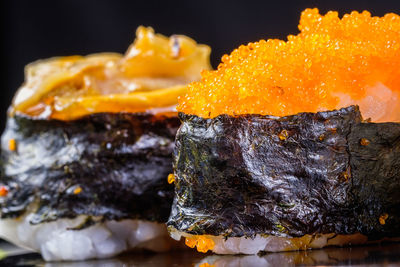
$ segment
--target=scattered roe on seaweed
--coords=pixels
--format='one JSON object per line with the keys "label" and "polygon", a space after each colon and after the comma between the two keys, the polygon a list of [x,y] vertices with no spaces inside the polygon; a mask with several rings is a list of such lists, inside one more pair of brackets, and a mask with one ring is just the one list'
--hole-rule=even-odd
{"label": "scattered roe on seaweed", "polygon": [[8,190],[6,186],[0,186],[0,197],[4,197],[8,195]]}
{"label": "scattered roe on seaweed", "polygon": [[340,19],[337,12],[330,11],[324,16],[320,15],[317,8],[302,11],[299,27],[300,33],[296,35],[289,35],[286,41],[271,39],[240,46],[229,55],[224,55],[221,63],[216,71],[203,71],[201,81],[189,84],[187,94],[180,98],[178,110],[188,114],[194,114],[208,119],[223,114],[235,115],[246,114],[256,114],[282,116],[296,114],[300,112],[313,112],[336,109],[353,104],[359,105],[364,118],[370,118],[374,121],[400,121],[400,49],[400,16],[391,13],[381,17],[372,17],[368,11],[358,12],[354,11]]}
{"label": "scattered roe on seaweed", "polygon": [[169,174],[167,178],[168,183],[170,184],[174,183],[175,179],[175,178],[174,174]]}

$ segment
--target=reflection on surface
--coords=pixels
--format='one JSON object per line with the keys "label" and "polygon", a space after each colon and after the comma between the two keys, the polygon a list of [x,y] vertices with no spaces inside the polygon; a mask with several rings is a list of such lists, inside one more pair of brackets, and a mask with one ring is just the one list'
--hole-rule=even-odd
{"label": "reflection on surface", "polygon": [[97,260],[81,262],[52,262],[48,263],[44,262],[38,254],[31,253],[9,257],[0,261],[0,266],[33,266],[56,267],[82,267],[105,266],[109,267],[132,266],[155,266],[159,267],[170,266],[222,267],[235,266],[290,266],[301,265],[305,266],[326,265],[332,266],[337,265],[343,266],[362,265],[378,265],[387,264],[393,266],[400,265],[400,243],[393,243],[381,245],[352,247],[353,248],[330,248],[315,250],[275,253],[268,253],[260,256],[254,255],[222,255],[202,254],[191,251],[186,251],[156,254],[157,253],[146,253],[126,254],[116,258],[103,260]]}
{"label": "reflection on surface", "polygon": [[387,263],[396,263],[400,264],[400,243],[395,244],[390,244],[379,246],[371,246],[339,248],[329,248],[313,250],[275,253],[269,253],[260,256],[254,255],[233,256],[229,255],[220,256],[216,255],[209,256],[205,258],[196,265],[200,267],[211,266],[217,267],[238,266],[287,266],[304,265],[308,266],[321,265],[347,265],[345,266],[358,265],[378,264]]}

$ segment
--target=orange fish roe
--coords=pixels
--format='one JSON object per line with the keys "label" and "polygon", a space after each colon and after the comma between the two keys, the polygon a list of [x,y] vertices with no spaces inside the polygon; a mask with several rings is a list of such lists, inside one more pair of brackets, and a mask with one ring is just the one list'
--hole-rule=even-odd
{"label": "orange fish roe", "polygon": [[193,248],[196,246],[197,242],[198,241],[194,238],[186,237],[185,239],[185,243],[188,247]]}
{"label": "orange fish roe", "polygon": [[362,146],[366,146],[370,144],[370,141],[369,140],[365,138],[361,138],[360,143]]}
{"label": "orange fish roe", "polygon": [[379,221],[381,225],[385,225],[386,223],[387,217],[388,219],[388,215],[389,214],[385,213],[383,214],[379,217]]}
{"label": "orange fish roe", "polygon": [[8,146],[10,151],[15,151],[16,149],[16,140],[12,138],[13,139],[9,139]]}
{"label": "orange fish roe", "polygon": [[214,248],[215,244],[213,240],[204,236],[199,236],[197,240],[197,251],[200,252],[206,253],[208,250],[212,250]]}
{"label": "orange fish roe", "polygon": [[4,197],[8,195],[8,191],[7,187],[4,186],[0,186],[0,197]]}
{"label": "orange fish roe", "polygon": [[[216,71],[203,71],[201,81],[189,84],[187,94],[180,98],[178,110],[187,114],[194,114],[208,119],[223,114],[235,115],[244,114],[256,114],[282,116],[295,114],[301,112],[313,112],[336,109],[353,104],[359,104],[364,117],[368,116],[375,121],[393,120],[400,121],[399,109],[400,105],[400,15],[388,14],[382,17],[372,17],[368,11],[354,12],[345,15],[340,19],[337,12],[330,11],[324,16],[320,15],[318,9],[306,9],[301,16],[298,35],[289,35],[287,41],[271,39],[240,46],[229,55],[224,55],[221,63]],[[383,106],[385,114],[380,114]]]}
{"label": "orange fish roe", "polygon": [[168,183],[170,184],[174,183],[175,179],[175,178],[174,174],[169,174],[167,178]]}
{"label": "orange fish roe", "polygon": [[73,192],[73,194],[75,194],[76,195],[81,193],[82,192],[82,188],[79,186],[75,188]]}
{"label": "orange fish roe", "polygon": [[282,139],[282,141],[287,139],[288,135],[288,134],[287,130],[282,130],[280,134],[278,136],[281,141]]}
{"label": "orange fish roe", "polygon": [[205,253],[209,250],[211,250],[214,248],[215,244],[215,243],[212,239],[202,235],[197,236],[187,237],[185,239],[185,243],[188,247],[193,248],[196,246],[197,246],[197,251],[200,252]]}

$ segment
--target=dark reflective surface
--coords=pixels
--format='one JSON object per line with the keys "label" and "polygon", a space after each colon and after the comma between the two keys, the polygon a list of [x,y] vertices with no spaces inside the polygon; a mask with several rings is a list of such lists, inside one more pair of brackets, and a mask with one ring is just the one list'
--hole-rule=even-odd
{"label": "dark reflective surface", "polygon": [[18,255],[12,255],[7,257],[0,261],[0,266],[33,266],[56,267],[69,267],[76,266],[81,267],[104,266],[110,267],[135,266],[155,266],[159,267],[168,266],[191,266],[206,267],[213,266],[217,267],[238,266],[337,266],[400,266],[400,243],[388,244],[347,248],[328,248],[319,250],[315,250],[294,252],[270,253],[259,256],[235,256],[227,255],[223,256],[208,254],[202,254],[191,251],[164,253],[159,254],[147,253],[127,254],[116,258],[103,260],[96,260],[81,262],[54,262],[48,263],[44,262],[38,254],[32,253],[13,252],[8,248],[2,248]]}

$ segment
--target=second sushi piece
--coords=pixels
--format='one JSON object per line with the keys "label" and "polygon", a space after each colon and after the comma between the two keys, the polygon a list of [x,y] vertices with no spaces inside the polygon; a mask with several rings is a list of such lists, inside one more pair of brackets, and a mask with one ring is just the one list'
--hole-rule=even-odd
{"label": "second sushi piece", "polygon": [[307,9],[302,13],[298,36],[288,36],[288,41],[275,40],[261,41],[240,47],[224,57],[217,70],[203,73],[201,81],[189,85],[188,93],[180,99],[178,109],[183,123],[177,134],[174,156],[175,194],[173,208],[168,224],[171,235],[177,239],[184,237],[187,245],[203,252],[210,250],[223,254],[254,254],[260,251],[282,251],[373,242],[400,237],[400,45],[400,16],[388,14],[381,18],[373,17],[367,12],[354,12],[340,19],[337,12],[329,12],[322,17],[316,9]]}
{"label": "second sushi piece", "polygon": [[0,236],[18,245],[41,253],[45,260],[78,260],[109,257],[131,249],[147,249],[164,252],[172,246],[167,233],[165,223],[169,215],[173,196],[173,187],[167,183],[167,177],[172,171],[172,152],[176,130],[180,124],[175,107],[177,103],[177,96],[185,92],[187,83],[199,79],[201,69],[209,69],[210,48],[184,36],[173,36],[169,38],[155,33],[151,28],[140,27],[137,31],[137,38],[125,55],[106,53],[92,55],[54,58],[33,63],[26,68],[26,81],[18,91],[10,108],[6,129],[2,136],[1,150],[2,172],[0,194]]}

